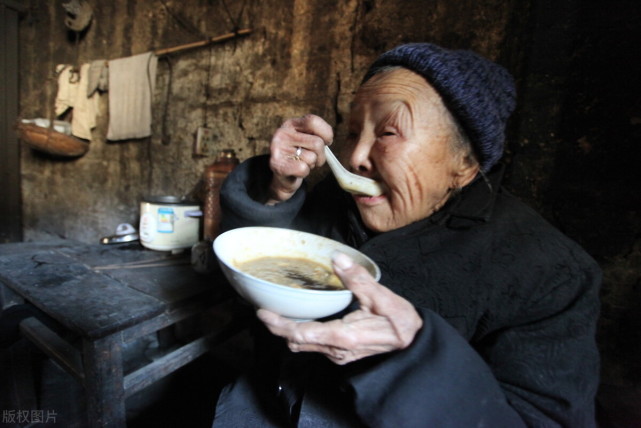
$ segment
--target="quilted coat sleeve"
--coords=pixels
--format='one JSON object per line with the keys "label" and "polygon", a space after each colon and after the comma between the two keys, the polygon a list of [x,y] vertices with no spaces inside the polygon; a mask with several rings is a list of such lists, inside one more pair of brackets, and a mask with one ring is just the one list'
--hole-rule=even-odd
{"label": "quilted coat sleeve", "polygon": [[258,225],[272,227],[290,227],[303,205],[306,193],[304,188],[299,189],[290,200],[271,206],[265,205],[263,201],[267,200],[267,190],[272,177],[267,156],[259,156],[248,159],[235,168],[229,175],[221,187],[220,201],[223,214],[220,228],[224,231],[239,227],[254,226]]}

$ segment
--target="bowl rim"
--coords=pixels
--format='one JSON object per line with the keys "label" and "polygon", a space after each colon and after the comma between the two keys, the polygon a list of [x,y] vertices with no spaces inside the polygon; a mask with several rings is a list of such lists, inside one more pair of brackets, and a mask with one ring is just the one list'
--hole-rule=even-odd
{"label": "bowl rim", "polygon": [[317,290],[305,288],[298,288],[276,283],[262,279],[247,273],[239,269],[231,263],[226,263],[216,250],[217,244],[227,237],[241,230],[248,232],[251,230],[267,230],[270,232],[276,232],[281,231],[285,233],[293,232],[301,235],[332,242],[342,247],[348,248],[350,251],[358,253],[373,266],[375,272],[374,279],[378,282],[381,276],[381,272],[380,268],[374,260],[359,250],[336,240],[323,236],[304,231],[279,227],[259,226],[247,226],[229,230],[221,234],[213,241],[212,246],[214,252],[219,262],[229,269],[237,273],[250,277],[258,282],[262,286],[269,286],[292,292],[296,294],[321,295],[326,296],[333,295],[354,294],[347,287],[343,290]]}

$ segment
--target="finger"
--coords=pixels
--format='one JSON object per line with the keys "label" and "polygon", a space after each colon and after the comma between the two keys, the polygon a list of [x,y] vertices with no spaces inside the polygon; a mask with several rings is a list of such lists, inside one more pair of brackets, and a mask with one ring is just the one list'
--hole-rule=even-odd
{"label": "finger", "polygon": [[293,160],[292,158],[296,150],[296,145],[301,143],[295,140],[296,135],[288,135],[286,130],[280,129],[274,134],[270,148],[271,153],[269,163],[274,176],[270,188],[275,200],[286,200],[290,198],[302,184],[303,179],[307,177],[311,171],[310,167],[307,163]]}
{"label": "finger", "polygon": [[285,338],[291,352],[314,352],[323,354],[336,364],[345,364],[369,356],[387,352],[408,346],[412,336],[405,339],[399,335],[390,320],[385,317],[366,313],[360,310],[351,313],[342,319],[325,322],[308,322],[302,323],[293,321],[261,308],[257,314],[272,334]]}
{"label": "finger", "polygon": [[334,270],[346,287],[351,290],[359,302],[362,308],[371,308],[372,304],[371,296],[380,286],[369,272],[363,267],[354,262],[350,257],[343,253],[337,252],[331,256]]}
{"label": "finger", "polygon": [[332,344],[325,344],[329,335],[330,339],[335,335],[330,333],[336,326],[337,322],[333,321],[328,323],[310,322],[301,323],[290,320],[272,312],[264,309],[257,310],[257,316],[265,325],[272,334],[286,339],[289,347],[292,352],[317,352],[341,361],[347,351]]}
{"label": "finger", "polygon": [[316,115],[310,114],[301,117],[292,119],[286,123],[298,131],[307,134],[311,134],[320,137],[325,144],[331,144],[333,141],[334,135],[332,127],[322,118]]}
{"label": "finger", "polygon": [[338,364],[343,364],[372,355],[388,352],[406,346],[405,342],[397,336],[395,329],[385,317],[370,315],[362,318],[356,323],[347,323],[344,319],[321,323],[315,322],[305,323],[297,327],[286,338],[291,352],[314,352],[323,354],[331,360]]}
{"label": "finger", "polygon": [[319,162],[320,161],[319,156],[315,150],[310,150],[300,146],[296,147],[294,153],[287,157],[292,161],[305,162],[303,163],[307,164],[310,170],[320,165]]}
{"label": "finger", "polygon": [[[312,169],[321,165],[324,160],[324,148],[325,144],[321,137],[316,135],[301,133],[290,126],[281,128],[274,133],[270,147],[271,157],[271,162],[283,168],[291,168],[293,173],[298,174],[308,174]],[[301,161],[309,167],[309,170],[303,169],[301,165],[296,165],[296,161]]]}
{"label": "finger", "polygon": [[340,319],[323,322],[314,322],[300,323],[295,329],[290,331],[288,338],[293,342],[297,343],[301,350],[310,350],[315,346],[330,346],[347,349],[356,349],[365,343],[375,346],[387,343],[389,330],[388,321],[385,317],[374,315],[363,311],[357,310]]}
{"label": "finger", "polygon": [[413,307],[409,302],[397,295],[387,288],[378,283],[370,273],[362,266],[354,262],[350,257],[345,254],[336,252],[331,259],[336,273],[344,284],[348,288],[352,291],[362,307],[368,308],[375,313],[381,315],[385,315],[399,310],[399,304],[401,308]]}
{"label": "finger", "polygon": [[281,316],[275,313],[262,308],[257,310],[256,314],[259,319],[264,323],[271,332],[279,336],[283,336],[292,331],[292,328],[295,326],[296,322],[290,319]]}
{"label": "finger", "polygon": [[325,350],[327,342],[333,344],[333,331],[340,327],[340,320],[335,320],[323,323],[314,321],[304,322],[297,322],[281,316],[265,309],[259,309],[256,314],[258,318],[262,321],[272,334],[285,338],[288,342],[291,350],[295,352],[308,351],[312,351],[321,352]]}
{"label": "finger", "polygon": [[406,299],[398,295],[386,287],[376,282],[366,269],[356,263],[345,254],[337,253],[332,258],[333,265],[336,273],[347,288],[351,290],[359,302],[361,310],[386,318],[400,339],[407,345],[411,342],[415,333],[422,325],[422,319],[412,304]]}
{"label": "finger", "polygon": [[296,155],[294,150],[293,154],[289,154],[284,156],[272,156],[270,159],[270,169],[277,175],[288,179],[285,181],[290,181],[292,177],[301,179],[305,178],[310,174],[312,166],[310,164],[303,160],[302,156]]}
{"label": "finger", "polygon": [[290,124],[289,125],[283,124],[283,126],[276,130],[272,138],[272,151],[277,150],[282,150],[284,154],[289,154],[299,146],[308,150],[315,150],[322,149],[326,143],[321,136],[311,133],[302,132]]}

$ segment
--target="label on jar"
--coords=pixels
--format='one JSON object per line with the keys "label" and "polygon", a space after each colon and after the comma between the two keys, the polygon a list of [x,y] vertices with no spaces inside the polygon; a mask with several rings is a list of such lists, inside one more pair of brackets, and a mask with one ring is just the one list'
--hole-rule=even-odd
{"label": "label on jar", "polygon": [[160,233],[174,233],[174,212],[173,208],[169,207],[159,207],[157,213],[157,231]]}

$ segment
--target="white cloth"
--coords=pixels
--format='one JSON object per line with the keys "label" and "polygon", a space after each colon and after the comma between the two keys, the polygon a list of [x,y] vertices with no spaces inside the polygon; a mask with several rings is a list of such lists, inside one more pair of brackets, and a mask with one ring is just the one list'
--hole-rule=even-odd
{"label": "white cloth", "polygon": [[64,65],[62,64],[57,66],[56,70],[58,74],[58,90],[55,102],[55,113],[57,117],[61,116],[71,108],[73,109],[71,121],[71,133],[75,136],[83,139],[92,140],[91,130],[96,126],[96,119],[99,110],[98,103],[98,94],[94,93],[91,97],[87,98],[87,89],[89,64],[83,64],[79,72],[70,65]]}
{"label": "white cloth", "polygon": [[73,106],[74,100],[75,102],[78,87],[79,77],[77,72],[73,72],[73,66],[66,64],[59,64],[56,68],[56,72],[58,75],[58,88],[55,103],[55,115],[60,116]]}
{"label": "white cloth", "polygon": [[94,92],[91,97],[87,97],[88,73],[90,64],[82,64],[80,71],[80,80],[77,86],[77,91],[73,105],[73,114],[71,122],[72,126],[72,134],[79,138],[91,140],[92,136],[91,131],[96,125],[96,119],[99,109],[98,101],[99,103],[98,93]]}
{"label": "white cloth", "polygon": [[87,93],[87,97],[89,97],[95,93],[95,91],[100,91],[105,92],[108,88],[108,69],[106,60],[102,59],[98,60],[93,60],[90,64],[88,75]]}
{"label": "white cloth", "polygon": [[152,97],[154,92],[157,63],[157,57],[153,52],[150,52],[129,57],[109,61],[109,123],[107,135],[107,140],[119,140],[143,138],[151,135],[151,113]]}

